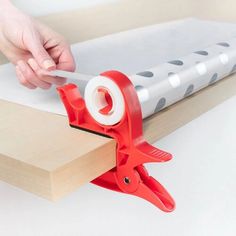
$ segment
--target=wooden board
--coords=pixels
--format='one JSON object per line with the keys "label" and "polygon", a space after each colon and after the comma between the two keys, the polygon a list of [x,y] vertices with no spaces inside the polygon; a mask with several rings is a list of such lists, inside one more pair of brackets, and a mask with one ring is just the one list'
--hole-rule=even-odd
{"label": "wooden board", "polygon": [[[33,193],[51,200],[55,200],[77,189],[80,185],[88,182],[115,166],[115,144],[113,140],[70,128],[66,117],[39,111],[26,107],[0,100],[0,179]],[[72,42],[76,42],[110,33],[167,20],[193,15],[197,8],[194,1],[159,1],[149,0],[144,10],[142,4],[145,0],[139,1],[129,0],[109,6],[98,7],[81,11],[76,11],[51,15],[40,19],[52,26]],[[145,136],[151,143],[170,133],[222,102],[236,94],[236,76],[232,76],[213,85],[149,118],[144,121]],[[75,25],[70,22],[78,22],[78,31],[67,25]],[[177,7],[181,2],[185,7]],[[161,14],[154,13],[153,8]],[[122,13],[122,18],[116,16]],[[2,57],[1,62],[6,61]]]}
{"label": "wooden board", "polygon": [[36,110],[0,100],[1,115],[0,118],[0,179],[15,185],[49,199],[56,199],[73,190],[85,182],[86,179],[91,180],[97,176],[111,168],[115,165],[114,152],[115,154],[115,145],[113,140],[105,138],[75,129],[69,127],[66,117]]}

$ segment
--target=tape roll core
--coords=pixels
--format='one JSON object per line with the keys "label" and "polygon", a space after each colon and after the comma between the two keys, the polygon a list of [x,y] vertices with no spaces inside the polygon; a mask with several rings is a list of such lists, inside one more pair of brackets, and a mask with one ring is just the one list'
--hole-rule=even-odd
{"label": "tape roll core", "polygon": [[[89,80],[86,86],[84,94],[85,103],[88,110],[91,116],[99,123],[105,125],[114,125],[118,123],[123,117],[125,110],[124,98],[118,86],[115,82],[110,79],[103,76],[98,76]],[[107,113],[102,112],[100,111],[109,105],[106,100],[105,93],[100,91],[106,91],[109,95],[112,100],[112,106]]]}

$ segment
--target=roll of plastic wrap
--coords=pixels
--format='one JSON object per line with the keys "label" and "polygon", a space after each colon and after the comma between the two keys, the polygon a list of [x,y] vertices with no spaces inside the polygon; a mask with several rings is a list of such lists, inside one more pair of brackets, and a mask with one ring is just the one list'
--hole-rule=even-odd
{"label": "roll of plastic wrap", "polygon": [[[147,117],[162,110],[170,105],[191,95],[203,88],[209,86],[231,74],[236,72],[236,24],[209,21],[194,19],[184,19],[176,21],[159,24],[122,32],[91,40],[75,44],[72,47],[73,54],[77,65],[76,71],[88,75],[86,80],[77,80],[76,74],[74,80],[70,78],[69,82],[77,84],[82,95],[84,94],[87,83],[93,75],[98,75],[106,71],[113,70],[117,70],[125,74],[129,77],[135,88],[141,105],[143,118]],[[42,110],[65,115],[65,110],[60,101],[56,92],[55,87],[48,91],[43,91],[39,89],[35,91],[31,91],[19,85],[17,81],[13,66],[9,65],[4,65],[0,67],[0,74],[3,79],[0,80],[0,99],[18,103]],[[105,102],[101,93],[99,93],[95,96],[98,100],[96,111],[91,111],[98,121],[106,124],[112,124],[121,118],[116,114],[103,114],[98,110]],[[107,123],[102,119],[105,117],[109,119]],[[88,97],[86,99],[89,103],[92,98]],[[108,86],[107,79],[105,86]],[[101,79],[98,83],[102,83]]]}

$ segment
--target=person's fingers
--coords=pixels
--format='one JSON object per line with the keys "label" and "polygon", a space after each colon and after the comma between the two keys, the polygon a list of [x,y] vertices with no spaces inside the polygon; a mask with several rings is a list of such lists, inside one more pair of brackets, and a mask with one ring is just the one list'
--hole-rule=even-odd
{"label": "person's fingers", "polygon": [[[2,50],[3,48],[2,52],[5,56],[12,64],[16,65],[19,60],[23,60],[26,61],[31,57],[32,57],[31,53],[26,51],[22,49],[17,47],[10,42],[7,41],[7,39],[4,43],[3,41]],[[0,49],[1,51],[1,46]],[[1,38],[0,40],[1,42]]]}
{"label": "person's fingers", "polygon": [[43,75],[43,71],[38,64],[34,58],[30,58],[28,61],[28,63],[31,67],[32,69],[37,75],[39,79],[51,84],[54,84],[60,86],[66,83],[67,79],[66,78],[51,76]]}
{"label": "person's fingers", "polygon": [[25,79],[32,84],[43,89],[49,89],[51,86],[51,84],[44,81],[40,80],[27,63],[23,61],[19,61],[18,60],[17,65],[19,68]]}
{"label": "person's fingers", "polygon": [[16,74],[18,78],[20,83],[24,86],[30,89],[36,89],[37,87],[26,80],[19,68],[20,67],[16,66]]}
{"label": "person's fingers", "polygon": [[40,39],[40,35],[36,32],[33,31],[27,39],[27,46],[29,50],[37,62],[40,66],[42,68],[46,70],[56,69],[56,65],[55,63],[44,47],[43,44]]}
{"label": "person's fingers", "polygon": [[27,61],[31,68],[36,74],[40,73],[40,72],[42,69],[38,64],[34,58],[31,58]]}
{"label": "person's fingers", "polygon": [[65,45],[63,50],[59,58],[58,59],[57,69],[69,71],[74,72],[76,68],[75,62],[69,46]]}

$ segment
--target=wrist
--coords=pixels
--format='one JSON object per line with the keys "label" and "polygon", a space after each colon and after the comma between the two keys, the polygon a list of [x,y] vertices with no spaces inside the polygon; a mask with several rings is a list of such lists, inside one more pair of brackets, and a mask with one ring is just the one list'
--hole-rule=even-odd
{"label": "wrist", "polygon": [[7,10],[13,7],[13,5],[10,0],[0,0],[0,7],[1,13],[5,14],[4,13],[2,10]]}

